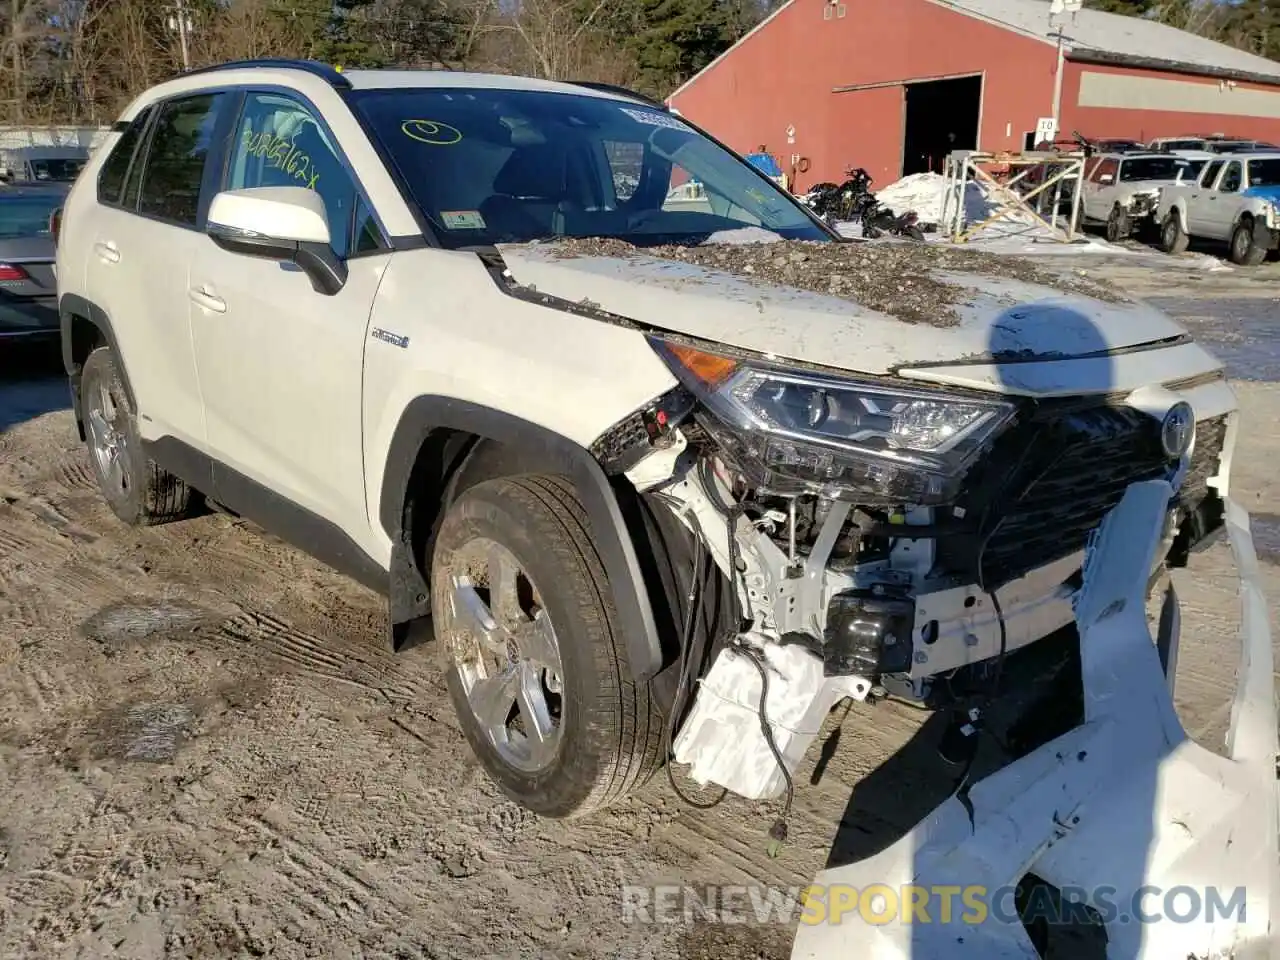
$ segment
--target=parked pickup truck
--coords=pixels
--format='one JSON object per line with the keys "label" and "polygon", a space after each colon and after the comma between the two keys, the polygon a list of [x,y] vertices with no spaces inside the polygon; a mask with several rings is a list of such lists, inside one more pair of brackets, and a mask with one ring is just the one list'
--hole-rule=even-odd
{"label": "parked pickup truck", "polygon": [[1224,156],[1205,165],[1197,182],[1167,187],[1162,191],[1156,216],[1162,225],[1161,246],[1168,254],[1185,251],[1191,237],[1228,241],[1232,263],[1255,266],[1270,254],[1274,257],[1280,246],[1280,151]]}
{"label": "parked pickup truck", "polygon": [[1192,162],[1169,154],[1139,153],[1098,155],[1086,165],[1082,197],[1082,213],[1086,223],[1106,223],[1106,239],[1117,242],[1143,230],[1147,225],[1161,223],[1153,217],[1162,188],[1194,178]]}

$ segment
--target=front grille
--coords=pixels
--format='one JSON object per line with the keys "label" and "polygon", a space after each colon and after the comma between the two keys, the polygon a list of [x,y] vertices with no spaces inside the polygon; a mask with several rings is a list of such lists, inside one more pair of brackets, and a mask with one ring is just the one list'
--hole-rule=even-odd
{"label": "front grille", "polygon": [[[1121,406],[1092,408],[1051,415],[1008,431],[970,481],[965,513],[979,524],[970,569],[989,590],[1084,547],[1091,532],[1120,500],[1131,483],[1165,477],[1171,469],[1160,448],[1158,423],[1142,412]],[[1225,434],[1225,418],[1199,424],[1190,470],[1178,497],[1183,503],[1198,502],[1208,494],[1207,479],[1215,473]]]}

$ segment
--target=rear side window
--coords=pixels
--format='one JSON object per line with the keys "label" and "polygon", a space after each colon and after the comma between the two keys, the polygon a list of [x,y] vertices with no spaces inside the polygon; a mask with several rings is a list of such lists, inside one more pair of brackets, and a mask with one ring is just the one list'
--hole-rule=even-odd
{"label": "rear side window", "polygon": [[114,205],[119,203],[123,187],[131,164],[152,109],[148,106],[131,122],[114,146],[100,171],[98,181],[98,199],[100,203]]}
{"label": "rear side window", "polygon": [[211,93],[170,101],[162,106],[153,130],[142,179],[138,209],[140,213],[188,226],[197,224],[201,186],[217,120],[217,108],[223,94]]}

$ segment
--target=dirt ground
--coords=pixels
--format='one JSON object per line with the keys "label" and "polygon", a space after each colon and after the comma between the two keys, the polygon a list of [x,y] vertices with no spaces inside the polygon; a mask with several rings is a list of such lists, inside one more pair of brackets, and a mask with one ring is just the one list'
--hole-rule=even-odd
{"label": "dirt ground", "polygon": [[[10,361],[0,388],[0,957],[21,957],[414,957],[782,958],[788,956],[793,927],[624,924],[619,885],[651,882],[804,885],[851,832],[855,844],[885,844],[938,801],[939,764],[922,739],[922,713],[889,703],[838,712],[801,773],[789,844],[777,859],[768,857],[766,831],[777,809],[731,799],[706,813],[684,807],[661,777],[625,805],[575,824],[539,820],[501,798],[477,768],[452,716],[433,645],[396,657],[385,648],[383,610],[375,596],[245,524],[217,514],[162,528],[129,530],[112,518],[96,490],[53,357]],[[1273,480],[1280,453],[1280,386],[1269,362],[1280,340],[1280,266],[1218,274],[1081,260],[1079,266],[1143,296],[1158,296],[1212,342],[1232,348],[1245,421],[1235,467],[1234,494],[1253,512],[1272,602],[1280,605],[1280,489]],[[1178,682],[1181,715],[1191,735],[1216,750],[1226,729],[1236,656],[1234,578],[1226,545],[1217,545],[1177,576],[1184,603],[1184,640]]]}

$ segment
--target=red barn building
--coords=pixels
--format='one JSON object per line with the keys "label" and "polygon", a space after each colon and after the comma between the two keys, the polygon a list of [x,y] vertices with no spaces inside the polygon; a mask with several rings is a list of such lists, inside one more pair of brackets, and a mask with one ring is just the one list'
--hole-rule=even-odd
{"label": "red barn building", "polygon": [[669,104],[743,154],[763,145],[779,158],[796,188],[840,177],[847,166],[864,166],[880,185],[938,165],[949,149],[1018,150],[1028,147],[1039,119],[1057,117],[1061,137],[1075,130],[1091,138],[1112,137],[1144,141],[1163,136],[1223,134],[1280,143],[1280,64],[1152,21],[1087,10],[1051,15],[1049,0],[791,0],[668,98]]}

